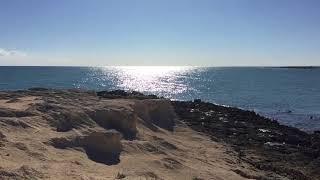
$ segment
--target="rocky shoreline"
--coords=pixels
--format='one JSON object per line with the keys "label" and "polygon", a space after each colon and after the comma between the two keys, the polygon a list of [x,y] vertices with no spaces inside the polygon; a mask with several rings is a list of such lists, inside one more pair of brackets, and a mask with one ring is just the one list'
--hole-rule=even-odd
{"label": "rocky shoreline", "polygon": [[[63,179],[67,178],[82,179],[132,179],[141,177],[155,179],[217,179],[221,178],[232,179],[320,179],[320,131],[309,134],[298,129],[282,125],[275,121],[261,116],[253,112],[231,107],[226,107],[204,102],[199,99],[192,101],[171,101],[152,95],[147,95],[137,92],[126,92],[121,90],[96,92],[92,91],[70,90],[56,90],[41,88],[34,88],[29,90],[17,91],[6,91],[0,92],[0,159],[0,179]],[[59,178],[53,175],[60,172]],[[68,167],[75,168],[69,172]]]}
{"label": "rocky shoreline", "polygon": [[[227,107],[201,101],[201,99],[196,99],[193,101],[172,101],[175,110],[181,121],[185,122],[188,126],[197,131],[209,135],[215,141],[222,141],[231,145],[238,153],[239,161],[244,161],[251,164],[256,168],[267,171],[274,172],[292,179],[320,179],[320,131],[316,131],[311,134],[307,133],[296,128],[280,124],[276,121],[262,116],[252,111],[248,111],[233,107]],[[153,95],[144,95],[138,92],[127,92],[120,90],[114,91],[102,91],[97,95],[106,98],[114,97],[137,98],[142,99],[159,98]],[[247,177],[250,178],[255,178],[259,179],[259,177]]]}
{"label": "rocky shoreline", "polygon": [[186,124],[195,130],[209,135],[215,141],[223,141],[231,145],[238,153],[239,161],[245,161],[260,169],[268,171],[275,172],[293,179],[320,179],[320,132],[316,132],[309,134],[298,129],[279,124],[278,122],[261,116],[251,111],[247,111],[236,108],[220,106],[209,103],[199,101],[189,102],[174,101],[173,104],[177,113]]}

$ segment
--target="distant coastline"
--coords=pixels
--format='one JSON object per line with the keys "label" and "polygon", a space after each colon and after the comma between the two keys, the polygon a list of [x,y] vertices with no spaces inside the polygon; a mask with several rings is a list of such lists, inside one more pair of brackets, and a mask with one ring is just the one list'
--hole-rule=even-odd
{"label": "distant coastline", "polygon": [[278,67],[271,67],[274,68],[279,68],[294,69],[319,69],[320,67],[320,66],[282,66]]}

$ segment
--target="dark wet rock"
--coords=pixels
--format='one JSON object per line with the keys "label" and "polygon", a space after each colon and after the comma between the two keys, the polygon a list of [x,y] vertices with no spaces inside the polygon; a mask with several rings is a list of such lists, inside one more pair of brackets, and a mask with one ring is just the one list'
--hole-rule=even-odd
{"label": "dark wet rock", "polygon": [[125,98],[142,99],[158,99],[158,97],[154,95],[145,95],[139,92],[135,91],[130,92],[122,90],[115,90],[113,91],[101,91],[97,92],[97,96],[104,98],[112,99],[121,98]]}
{"label": "dark wet rock", "polygon": [[117,96],[127,96],[130,94],[125,91],[121,90],[115,90],[113,91],[103,91],[97,92],[97,95],[100,96],[112,95]]}
{"label": "dark wet rock", "polygon": [[33,87],[35,88],[30,88],[27,90],[34,91],[47,91],[50,89],[46,88],[38,87]]}
{"label": "dark wet rock", "polygon": [[292,110],[286,110],[288,111],[284,111],[287,113],[292,113]]}
{"label": "dark wet rock", "polygon": [[311,135],[311,147],[317,150],[317,152],[320,152],[320,133],[316,132],[312,134]]}
{"label": "dark wet rock", "polygon": [[320,133],[316,132],[311,135],[296,128],[281,125],[275,121],[261,116],[253,111],[242,110],[237,108],[220,106],[210,103],[196,101],[190,102],[173,101],[172,103],[178,116],[184,122],[194,130],[205,133],[211,136],[213,140],[223,141],[231,145],[235,150],[239,152],[239,158],[262,170],[275,172],[282,175],[295,179],[305,179],[320,178],[320,167],[315,166],[316,162],[320,157]]}
{"label": "dark wet rock", "polygon": [[199,104],[197,103],[201,103],[201,99],[194,99],[194,101],[192,102]]}

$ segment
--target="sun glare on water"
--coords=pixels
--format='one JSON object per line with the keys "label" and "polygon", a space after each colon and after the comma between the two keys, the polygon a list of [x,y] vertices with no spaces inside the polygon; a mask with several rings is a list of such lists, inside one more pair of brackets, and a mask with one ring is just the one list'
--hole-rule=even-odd
{"label": "sun glare on water", "polygon": [[157,92],[157,94],[163,94],[164,96],[168,96],[168,93],[175,93],[173,94],[181,93],[186,91],[188,87],[186,84],[181,83],[183,76],[194,69],[194,67],[178,66],[117,66],[115,67],[106,67],[106,70],[112,71],[116,77],[117,81],[117,87],[126,90],[132,90],[142,92]]}

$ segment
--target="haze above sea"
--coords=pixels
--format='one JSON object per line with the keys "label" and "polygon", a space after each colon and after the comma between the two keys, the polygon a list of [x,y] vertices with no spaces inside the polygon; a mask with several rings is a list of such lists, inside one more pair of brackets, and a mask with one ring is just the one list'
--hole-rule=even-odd
{"label": "haze above sea", "polygon": [[120,89],[133,91],[137,91],[148,94],[152,94],[178,100],[192,100],[196,98],[222,105],[233,106],[249,110],[253,110],[265,116],[278,120],[280,123],[293,126],[307,131],[320,130],[320,68],[282,68],[260,67],[196,67],[174,66],[128,66],[106,67],[30,67],[2,66],[0,69],[0,90],[16,90],[27,89],[33,87],[41,87],[63,89],[77,88],[91,90],[111,90]]}

